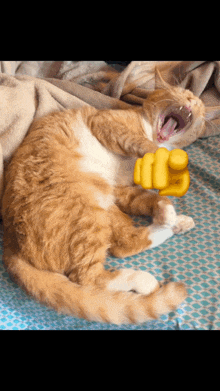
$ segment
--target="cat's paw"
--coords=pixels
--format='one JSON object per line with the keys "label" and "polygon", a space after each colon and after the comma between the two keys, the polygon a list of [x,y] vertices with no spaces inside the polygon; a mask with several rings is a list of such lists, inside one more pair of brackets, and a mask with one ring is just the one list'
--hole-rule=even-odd
{"label": "cat's paw", "polygon": [[174,205],[169,204],[164,200],[162,200],[157,203],[157,207],[155,211],[155,214],[153,218],[153,223],[158,225],[162,225],[165,227],[172,227],[176,225],[177,221],[177,215],[173,206]]}
{"label": "cat's paw", "polygon": [[195,224],[192,218],[193,217],[183,215],[179,215],[178,217],[177,215],[177,221],[175,225],[172,229],[175,235],[176,234],[182,234],[190,230],[195,227]]}
{"label": "cat's paw", "polygon": [[148,295],[154,292],[160,288],[160,284],[152,274],[145,271],[140,270],[126,269],[120,269],[118,276],[113,279],[108,283],[107,288],[108,290],[123,291],[133,291],[140,294]]}

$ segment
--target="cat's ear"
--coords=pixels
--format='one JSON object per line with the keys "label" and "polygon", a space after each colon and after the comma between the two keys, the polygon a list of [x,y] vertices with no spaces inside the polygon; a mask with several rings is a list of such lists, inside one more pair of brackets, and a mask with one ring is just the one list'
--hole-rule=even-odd
{"label": "cat's ear", "polygon": [[162,89],[170,90],[172,89],[171,85],[166,82],[163,78],[160,71],[158,66],[156,64],[155,69],[155,88]]}
{"label": "cat's ear", "polygon": [[220,106],[206,106],[205,111],[205,125],[202,130],[199,136],[200,137],[204,138],[206,137],[218,135],[220,134]]}

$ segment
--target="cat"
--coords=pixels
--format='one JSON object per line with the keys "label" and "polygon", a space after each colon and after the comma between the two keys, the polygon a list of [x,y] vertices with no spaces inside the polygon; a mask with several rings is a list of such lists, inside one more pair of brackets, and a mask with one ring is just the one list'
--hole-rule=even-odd
{"label": "cat", "polygon": [[[171,282],[161,285],[151,273],[131,269],[105,270],[104,265],[107,252],[116,257],[127,257],[157,246],[174,235],[186,232],[193,228],[195,224],[191,217],[176,214],[173,204],[168,197],[160,196],[157,192],[145,190],[133,183],[133,172],[136,159],[149,152],[155,152],[161,145],[170,148],[182,148],[195,140],[203,127],[205,110],[202,102],[190,92],[179,87],[164,86],[163,88],[151,92],[142,107],[136,107],[123,110],[98,110],[89,106],[78,109],[54,112],[33,122],[24,140],[5,169],[5,188],[2,204],[4,235],[4,264],[10,275],[26,292],[42,303],[51,307],[59,312],[92,321],[120,324],[132,323],[139,324],[158,317],[177,308],[180,303],[188,296],[185,284],[178,282]],[[130,215],[151,215],[153,223],[147,227],[135,227]]]}

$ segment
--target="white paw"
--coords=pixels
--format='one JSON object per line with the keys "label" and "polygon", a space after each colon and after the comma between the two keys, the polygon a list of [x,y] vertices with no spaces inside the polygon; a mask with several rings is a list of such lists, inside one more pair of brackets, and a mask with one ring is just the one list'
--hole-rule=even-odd
{"label": "white paw", "polygon": [[139,270],[138,271],[131,269],[121,269],[119,275],[108,283],[107,288],[108,290],[121,291],[128,291],[133,290],[140,294],[148,295],[158,289],[160,285],[156,279],[153,275],[147,272]]}
{"label": "white paw", "polygon": [[158,225],[162,225],[165,227],[174,227],[172,226],[176,225],[177,219],[177,215],[173,206],[173,205],[168,204],[164,201],[162,200],[158,202],[158,209],[157,209],[155,217],[153,219],[153,223]]}
{"label": "white paw", "polygon": [[148,239],[151,240],[151,244],[149,245],[148,249],[151,249],[160,245],[166,241],[167,239],[171,238],[174,234],[172,227],[160,225],[152,224],[148,227],[149,233]]}
{"label": "white paw", "polygon": [[192,218],[193,217],[183,215],[179,215],[178,217],[177,215],[177,222],[175,226],[172,229],[175,235],[176,234],[182,234],[190,230],[195,227],[195,224]]}

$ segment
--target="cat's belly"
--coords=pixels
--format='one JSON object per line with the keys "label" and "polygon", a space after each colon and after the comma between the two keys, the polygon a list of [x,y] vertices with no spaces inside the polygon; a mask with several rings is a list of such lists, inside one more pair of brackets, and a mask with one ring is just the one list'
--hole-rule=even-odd
{"label": "cat's belly", "polygon": [[[87,126],[81,122],[81,123],[74,127],[74,132],[79,141],[78,151],[82,156],[79,162],[79,169],[83,172],[89,172],[95,174],[99,177],[103,178],[112,188],[118,185],[128,186],[133,184],[133,172],[136,159],[121,156],[110,151],[101,144],[91,133]],[[105,194],[99,190],[94,194],[98,204],[102,208],[108,211],[115,202],[115,198],[111,190],[109,194]]]}
{"label": "cat's belly", "polygon": [[123,157],[112,153],[107,150],[105,156],[101,154],[99,155],[94,155],[90,154],[89,156],[85,156],[81,159],[80,166],[82,171],[95,173],[102,178],[111,186],[115,186],[119,185],[124,186],[132,186],[133,182],[133,175],[136,159],[128,157]]}

